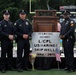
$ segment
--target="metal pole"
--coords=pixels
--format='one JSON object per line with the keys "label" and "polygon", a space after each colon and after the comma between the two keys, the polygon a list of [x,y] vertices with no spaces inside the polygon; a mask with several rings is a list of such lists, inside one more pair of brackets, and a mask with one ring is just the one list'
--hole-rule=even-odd
{"label": "metal pole", "polygon": [[59,61],[57,61],[58,67],[58,71],[60,69],[59,66]]}

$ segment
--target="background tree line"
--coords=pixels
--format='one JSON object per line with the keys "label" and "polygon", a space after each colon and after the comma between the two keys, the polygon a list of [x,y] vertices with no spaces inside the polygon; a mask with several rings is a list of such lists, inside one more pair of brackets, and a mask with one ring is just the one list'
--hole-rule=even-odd
{"label": "background tree line", "polygon": [[[27,18],[29,18],[30,20],[32,20],[32,17],[34,14],[31,14],[29,13],[29,0],[0,0],[0,20],[2,20],[2,12],[3,12],[3,10],[7,9],[10,10],[11,13],[11,18],[10,19],[14,22],[15,21],[18,19],[18,12],[19,12],[19,10],[24,9],[25,9],[28,17]],[[59,10],[59,6],[63,6],[63,5],[76,5],[76,0],[31,0],[32,1],[32,11],[34,11],[35,9],[47,9],[47,2],[50,7],[54,9]],[[29,15],[30,14],[30,15]]]}

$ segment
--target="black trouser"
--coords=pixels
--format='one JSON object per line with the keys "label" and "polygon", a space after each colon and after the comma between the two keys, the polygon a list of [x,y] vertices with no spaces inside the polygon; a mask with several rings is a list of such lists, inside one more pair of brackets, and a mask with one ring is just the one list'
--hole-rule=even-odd
{"label": "black trouser", "polygon": [[[30,49],[30,45],[29,40],[18,40],[17,43],[17,69],[20,68],[22,68],[22,54],[24,54],[23,61],[24,65],[24,68],[28,67],[28,62]],[[23,52],[24,49],[24,53]]]}
{"label": "black trouser", "polygon": [[74,55],[73,51],[75,40],[73,39],[66,39],[68,40],[63,40],[62,45],[63,43],[64,52],[66,63],[67,68],[69,69],[70,68],[74,68]]}
{"label": "black trouser", "polygon": [[2,40],[1,43],[1,69],[6,69],[6,55],[7,53],[8,63],[7,61],[8,67],[8,68],[12,68],[12,62],[13,50],[12,51],[13,47],[13,42],[9,40]]}

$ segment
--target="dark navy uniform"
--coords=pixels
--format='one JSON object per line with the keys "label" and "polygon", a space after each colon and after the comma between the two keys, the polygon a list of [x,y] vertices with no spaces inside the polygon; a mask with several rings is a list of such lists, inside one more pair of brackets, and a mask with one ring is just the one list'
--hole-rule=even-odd
{"label": "dark navy uniform", "polygon": [[[26,35],[31,36],[32,32],[32,26],[29,21],[25,19],[25,20],[20,19],[16,21],[14,25],[15,27],[15,33],[17,36],[17,69],[22,69],[21,68],[22,66],[22,59],[23,49],[24,51],[24,61],[23,59],[24,63],[24,68],[26,69],[28,66],[28,62],[30,49],[29,37],[26,39],[23,38],[23,34],[28,34]],[[25,12],[21,12],[20,14],[25,14]],[[21,70],[19,70],[19,71],[20,71]]]}
{"label": "dark navy uniform", "polygon": [[[3,19],[0,23],[0,28],[1,42],[1,68],[3,72],[5,72],[6,66],[5,68],[6,60],[6,54],[7,52],[8,61],[8,65],[9,69],[12,69],[12,55],[13,55],[12,53],[13,43],[14,42],[9,39],[9,35],[13,35],[14,30],[13,32],[13,26],[12,22],[4,20]],[[9,15],[9,13],[7,12],[3,13],[6,15]],[[4,70],[5,71],[3,71],[3,70]]]}
{"label": "dark navy uniform", "polygon": [[[71,19],[68,17],[66,18],[65,19],[62,23],[62,25],[60,33],[60,37],[62,40],[62,44],[64,49],[64,53],[66,61],[67,70],[72,71],[74,71],[74,55],[73,51],[75,40],[74,34],[75,26],[75,22]],[[62,14],[65,15],[69,15],[71,14],[67,11],[66,11]]]}

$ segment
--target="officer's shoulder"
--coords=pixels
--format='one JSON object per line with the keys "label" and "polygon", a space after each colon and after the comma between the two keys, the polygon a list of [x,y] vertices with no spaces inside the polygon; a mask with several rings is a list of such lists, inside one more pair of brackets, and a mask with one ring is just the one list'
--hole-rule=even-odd
{"label": "officer's shoulder", "polygon": [[26,23],[27,21],[29,25],[32,25],[29,19],[26,19]]}
{"label": "officer's shoulder", "polygon": [[26,19],[26,21],[30,23],[29,19]]}
{"label": "officer's shoulder", "polygon": [[15,21],[17,22],[15,23],[17,23],[21,20],[19,19]]}
{"label": "officer's shoulder", "polygon": [[2,21],[0,21],[0,23],[1,25]]}
{"label": "officer's shoulder", "polygon": [[76,22],[72,19],[70,19],[70,23],[74,23]]}
{"label": "officer's shoulder", "polygon": [[13,24],[16,25],[20,22],[20,19],[16,20],[17,21]]}
{"label": "officer's shoulder", "polygon": [[0,26],[3,26],[5,24],[4,20],[1,20],[0,22]]}
{"label": "officer's shoulder", "polygon": [[0,20],[0,24],[3,24],[4,22],[4,20],[2,20],[1,22]]}
{"label": "officer's shoulder", "polygon": [[70,25],[71,27],[75,26],[75,21],[72,19],[70,19]]}

